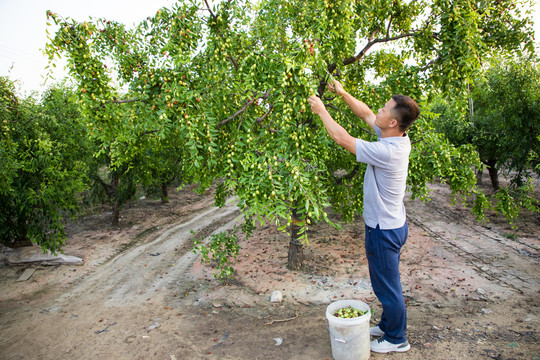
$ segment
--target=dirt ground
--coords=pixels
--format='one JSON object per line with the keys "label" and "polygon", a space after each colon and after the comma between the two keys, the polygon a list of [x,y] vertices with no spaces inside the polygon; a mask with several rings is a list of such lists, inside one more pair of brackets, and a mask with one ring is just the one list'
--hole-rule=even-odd
{"label": "dirt ground", "polygon": [[[7,359],[304,359],[333,359],[325,315],[327,305],[339,299],[357,299],[366,302],[374,311],[373,325],[380,314],[380,305],[371,291],[363,242],[364,225],[361,218],[337,230],[323,223],[310,228],[304,271],[287,271],[288,236],[271,225],[259,226],[249,241],[243,240],[241,253],[237,260],[235,280],[225,285],[212,277],[212,268],[202,264],[191,248],[193,237],[205,238],[213,232],[228,229],[240,221],[240,214],[232,202],[220,209],[214,208],[212,194],[196,195],[190,188],[172,194],[168,204],[146,199],[138,200],[123,211],[120,228],[109,227],[110,214],[107,209],[69,224],[66,254],[84,258],[83,266],[44,266],[37,264],[18,266],[0,265],[0,359]],[[371,359],[521,359],[540,360],[539,322],[540,268],[539,264],[540,218],[539,214],[528,214],[512,227],[495,216],[486,224],[476,223],[468,211],[450,204],[447,186],[432,185],[432,202],[406,201],[410,235],[401,257],[402,283],[408,311],[408,338],[413,348],[404,354],[371,354]],[[26,268],[37,269],[28,281],[16,281]],[[283,302],[272,303],[269,296],[278,289],[283,295]]]}

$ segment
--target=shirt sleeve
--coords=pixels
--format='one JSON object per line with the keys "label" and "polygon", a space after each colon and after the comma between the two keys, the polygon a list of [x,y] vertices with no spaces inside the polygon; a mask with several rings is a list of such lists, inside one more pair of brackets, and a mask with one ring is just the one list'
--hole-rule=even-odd
{"label": "shirt sleeve", "polygon": [[357,161],[371,165],[381,168],[385,168],[388,164],[391,156],[391,150],[389,146],[384,142],[379,141],[375,142],[370,142],[360,139],[356,139],[356,153]]}

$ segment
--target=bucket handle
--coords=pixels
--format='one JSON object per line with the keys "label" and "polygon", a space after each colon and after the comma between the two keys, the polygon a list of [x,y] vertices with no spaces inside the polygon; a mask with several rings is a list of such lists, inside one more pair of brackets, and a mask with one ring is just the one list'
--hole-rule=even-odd
{"label": "bucket handle", "polygon": [[348,342],[352,342],[358,338],[359,336],[360,338],[360,334],[357,335],[346,340],[344,339],[335,337],[330,328],[328,319],[325,319],[327,329],[332,337],[333,337],[335,341],[341,343],[345,344]]}
{"label": "bucket handle", "polygon": [[326,323],[326,328],[330,334],[334,339],[336,341],[340,343],[345,344],[349,342],[352,342],[359,338],[361,335],[362,334],[358,334],[352,337],[347,339],[339,338],[335,337],[335,336],[330,328],[330,322],[327,320],[329,319],[324,319]]}
{"label": "bucket handle", "polygon": [[329,322],[328,319],[325,319],[326,327],[329,332],[334,338],[335,341],[342,343],[346,343],[346,340],[334,337],[335,336],[333,336],[329,326]]}
{"label": "bucket handle", "polygon": [[335,336],[332,332],[332,331],[329,330],[330,334],[334,339],[337,342],[345,344],[348,343],[356,341],[361,335],[361,334],[356,335],[353,337],[347,338],[349,339],[344,339],[336,337]]}

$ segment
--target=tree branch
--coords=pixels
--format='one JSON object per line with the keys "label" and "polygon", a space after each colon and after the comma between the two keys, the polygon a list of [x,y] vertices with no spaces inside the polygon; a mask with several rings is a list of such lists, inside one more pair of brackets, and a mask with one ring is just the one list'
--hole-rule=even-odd
{"label": "tree branch", "polygon": [[412,142],[411,141],[411,146],[424,141],[425,139],[423,138],[419,138],[421,139],[416,140]]}
{"label": "tree branch", "polygon": [[[327,77],[325,76],[326,77],[322,78],[317,89],[318,96],[321,98],[325,90],[327,83]],[[332,74],[336,69],[337,67],[338,66],[334,63],[332,63],[328,65],[328,73]]]}
{"label": "tree branch", "polygon": [[159,131],[160,130],[148,130],[143,132],[139,135],[142,136],[155,133]]}
{"label": "tree branch", "polygon": [[393,19],[393,15],[392,15],[389,20],[389,21],[386,31],[386,37],[388,38],[390,33],[390,29],[392,24]]}
{"label": "tree branch", "polygon": [[211,9],[207,0],[205,0],[205,3],[210,14],[214,19],[215,20],[217,19],[215,15]]}
{"label": "tree branch", "polygon": [[231,55],[228,56],[228,57],[234,66],[236,71],[240,70],[239,69],[238,64],[234,57]]}
{"label": "tree branch", "polygon": [[119,104],[130,103],[135,102],[141,100],[138,98],[122,100],[119,100],[114,97],[113,96],[113,100],[109,102]]}
{"label": "tree branch", "polygon": [[111,199],[114,197],[114,190],[112,185],[105,182],[99,175],[100,174],[94,174],[93,178],[98,181],[105,191],[108,197]]}
{"label": "tree branch", "polygon": [[[236,72],[237,71],[239,70],[238,63],[235,58],[231,55],[227,56],[230,60],[235,68]],[[212,18],[216,21],[217,21],[217,17],[216,16],[211,9],[209,5],[208,0],[204,0],[208,10]],[[218,28],[218,32],[221,38],[224,39],[224,36]]]}
{"label": "tree branch", "polygon": [[299,317],[298,312],[298,310],[296,310],[296,312],[295,316],[290,318],[284,319],[273,320],[270,322],[263,324],[266,325],[272,325],[273,323],[280,322],[285,322],[293,320]]}
{"label": "tree branch", "polygon": [[263,116],[256,119],[257,123],[258,121],[259,125],[261,125],[265,118],[269,115],[272,110],[274,106],[274,104],[270,104],[270,106],[268,110]]}
{"label": "tree branch", "polygon": [[345,175],[340,177],[335,177],[335,184],[340,185],[342,184],[344,180],[348,180],[353,178],[358,173],[360,166],[358,165],[356,165],[353,169],[352,171]]}
{"label": "tree branch", "polygon": [[[260,127],[261,125],[262,127],[262,123],[264,120],[270,113],[273,110],[274,104],[270,104],[270,106],[268,110],[262,117],[258,117],[256,120]],[[272,133],[276,133],[278,131],[276,130],[271,128],[269,124],[268,126],[268,130]]]}
{"label": "tree branch", "polygon": [[431,66],[440,60],[441,60],[441,56],[438,56],[438,57],[425,64],[422,68],[418,69],[421,71],[425,71],[426,70]]}
{"label": "tree branch", "polygon": [[243,107],[230,117],[224,120],[223,120],[218,124],[217,129],[219,130],[222,126],[231,121],[241,114],[246,111],[247,108],[251,105],[259,98],[256,94],[255,96],[246,102]]}
{"label": "tree branch", "polygon": [[384,38],[379,38],[369,41],[366,45],[357,55],[349,57],[348,59],[343,60],[343,65],[349,65],[359,60],[364,57],[368,50],[374,45],[378,43],[385,43],[398,40],[404,38],[415,36],[418,31],[414,31],[412,32],[398,35],[393,37],[389,37],[388,35]]}

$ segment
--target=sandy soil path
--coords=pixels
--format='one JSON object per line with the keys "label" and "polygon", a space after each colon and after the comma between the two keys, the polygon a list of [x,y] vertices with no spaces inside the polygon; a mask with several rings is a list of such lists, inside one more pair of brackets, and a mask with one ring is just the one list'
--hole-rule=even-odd
{"label": "sandy soil path", "polygon": [[[365,301],[375,310],[374,322],[380,313],[380,306],[370,289],[363,245],[363,225],[360,219],[339,231],[321,223],[311,229],[304,271],[293,272],[286,269],[287,236],[268,225],[259,227],[249,241],[242,240],[242,251],[237,261],[235,281],[226,285],[212,278],[212,268],[201,264],[197,256],[190,251],[193,236],[206,237],[213,232],[231,228],[238,220],[238,211],[232,202],[220,210],[212,206],[211,194],[198,197],[187,191],[174,194],[171,204],[165,206],[149,201],[142,202],[125,211],[123,228],[109,229],[100,215],[74,226],[67,249],[85,258],[84,267],[40,267],[28,282],[15,282],[25,267],[1,266],[0,329],[0,359],[332,359],[332,353],[324,316],[326,306],[335,299],[353,298]],[[402,281],[407,302],[409,323],[408,336],[413,348],[407,353],[389,355],[373,354],[372,359],[540,359],[539,332],[540,296],[539,227],[537,215],[532,215],[514,230],[502,222],[493,222],[484,226],[474,222],[465,210],[448,206],[448,189],[439,185],[434,187],[432,203],[407,200],[410,228],[410,236],[402,255]],[[273,290],[282,291],[285,300],[278,304],[269,302]]]}

